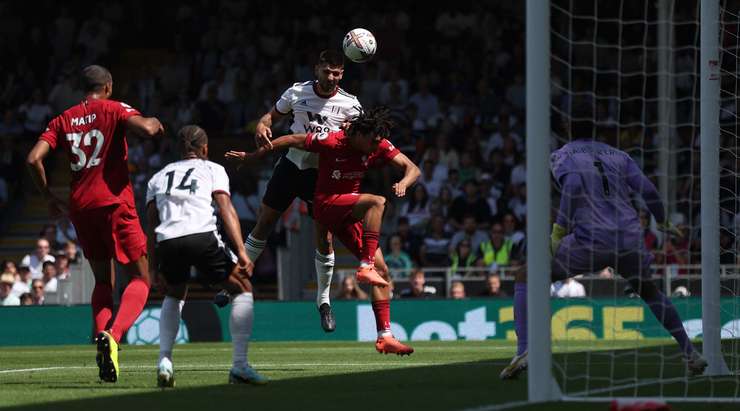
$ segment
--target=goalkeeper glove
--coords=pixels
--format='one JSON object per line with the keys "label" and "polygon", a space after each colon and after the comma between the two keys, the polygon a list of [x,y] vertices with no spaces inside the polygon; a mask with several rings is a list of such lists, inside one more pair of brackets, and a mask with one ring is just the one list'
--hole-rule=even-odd
{"label": "goalkeeper glove", "polygon": [[662,223],[657,223],[657,229],[663,232],[674,236],[678,238],[682,238],[683,234],[680,229],[678,229],[670,220],[666,220]]}
{"label": "goalkeeper glove", "polygon": [[567,234],[565,228],[561,226],[554,222],[552,229],[551,236],[551,253],[554,257],[558,249],[560,243],[563,237]]}

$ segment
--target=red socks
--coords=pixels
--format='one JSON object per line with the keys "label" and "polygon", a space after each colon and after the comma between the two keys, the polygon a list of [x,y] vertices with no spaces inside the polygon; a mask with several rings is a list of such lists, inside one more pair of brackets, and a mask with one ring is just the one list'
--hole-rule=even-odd
{"label": "red socks", "polygon": [[111,329],[111,333],[114,339],[119,342],[122,336],[133,324],[141,313],[148,297],[149,290],[149,286],[145,281],[140,278],[133,278],[126,287],[121,298],[121,303],[117,314]]}
{"label": "red socks", "polygon": [[376,330],[379,332],[386,331],[390,331],[391,328],[390,323],[390,304],[389,300],[378,300],[376,301],[372,301],[372,308],[375,316],[376,324]]}
{"label": "red socks", "polygon": [[107,329],[108,324],[112,316],[113,305],[112,288],[110,284],[100,283],[96,283],[92,294],[91,301],[93,317],[95,325],[95,334]]}
{"label": "red socks", "polygon": [[363,244],[361,256],[361,261],[366,262],[371,264],[374,263],[374,257],[378,246],[379,236],[379,232],[375,231],[363,230],[362,240]]}

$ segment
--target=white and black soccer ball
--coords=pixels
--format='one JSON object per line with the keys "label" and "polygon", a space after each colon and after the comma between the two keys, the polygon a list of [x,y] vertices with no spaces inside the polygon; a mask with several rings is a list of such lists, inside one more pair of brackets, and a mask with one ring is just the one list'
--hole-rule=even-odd
{"label": "white and black soccer ball", "polygon": [[[159,344],[159,324],[161,312],[161,308],[149,308],[143,310],[140,315],[126,334],[126,339],[129,344],[138,345]],[[180,323],[175,343],[185,343],[189,341],[189,334],[185,323],[181,318]]]}
{"label": "white and black soccer ball", "polygon": [[377,42],[373,34],[368,30],[360,28],[355,28],[347,33],[344,37],[343,42],[343,51],[347,58],[356,63],[361,63],[369,61],[375,55],[377,48]]}

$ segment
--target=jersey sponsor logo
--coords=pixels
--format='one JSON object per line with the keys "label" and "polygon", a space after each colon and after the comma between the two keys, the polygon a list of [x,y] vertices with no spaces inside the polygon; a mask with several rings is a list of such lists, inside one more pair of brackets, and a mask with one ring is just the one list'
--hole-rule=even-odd
{"label": "jersey sponsor logo", "polygon": [[341,171],[334,169],[331,175],[332,178],[337,180],[341,179],[342,175]]}
{"label": "jersey sponsor logo", "polygon": [[312,124],[307,124],[309,125],[304,125],[305,132],[308,133],[312,133],[325,134],[332,130],[329,126],[324,126]]}
{"label": "jersey sponsor logo", "polygon": [[323,125],[328,122],[328,116],[321,116],[323,115],[317,113],[313,113],[309,111],[306,112],[310,122],[314,122]]}
{"label": "jersey sponsor logo", "polygon": [[72,126],[79,126],[91,124],[96,118],[96,114],[92,114],[80,117],[76,117],[72,118],[70,122]]}
{"label": "jersey sponsor logo", "polygon": [[339,180],[343,179],[346,180],[352,180],[364,178],[363,177],[365,173],[362,171],[357,171],[343,172],[340,170],[336,169],[332,171],[331,176],[332,179]]}

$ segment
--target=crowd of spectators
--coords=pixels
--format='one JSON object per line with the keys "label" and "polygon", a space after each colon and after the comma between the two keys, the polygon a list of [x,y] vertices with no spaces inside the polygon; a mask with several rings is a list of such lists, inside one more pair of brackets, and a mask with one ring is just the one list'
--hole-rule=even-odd
{"label": "crowd of spectators", "polygon": [[[321,49],[338,47],[346,29],[363,26],[374,32],[380,45],[377,57],[367,64],[347,63],[342,88],[358,96],[365,108],[380,104],[390,107],[396,124],[390,139],[420,167],[423,176],[405,200],[396,200],[390,190],[394,170],[382,170],[369,174],[364,188],[390,198],[383,224],[383,245],[389,267],[396,278],[407,276],[417,267],[450,267],[462,277],[473,268],[486,275],[511,266],[524,239],[526,208],[524,44],[523,4],[514,0],[494,3],[466,1],[414,8],[414,14],[397,4],[332,4],[323,0],[286,5],[270,2],[221,1],[166,5],[139,2],[113,2],[88,10],[79,5],[56,5],[32,18],[18,3],[0,2],[0,50],[6,58],[0,64],[0,138],[6,148],[9,135],[33,140],[52,116],[77,102],[81,96],[72,73],[89,62],[112,66],[115,82],[114,97],[162,120],[169,135],[156,141],[129,136],[129,160],[136,197],[142,201],[148,178],[176,155],[172,135],[180,126],[194,122],[205,128],[211,137],[238,136],[249,142],[255,122],[293,82],[313,79],[312,65]],[[677,204],[673,219],[687,231],[684,241],[663,241],[648,217],[644,221],[646,244],[658,254],[657,263],[698,263],[698,232],[687,230],[698,224],[697,152],[684,149],[678,169]],[[254,223],[270,166],[232,176],[235,206],[243,222]],[[655,128],[632,126],[614,130],[622,146],[630,151],[650,175],[655,175],[657,154]],[[0,155],[0,205],[17,182],[18,159],[4,149]],[[619,105],[607,99],[596,101],[597,120],[609,126],[618,118]],[[735,263],[739,254],[731,230],[723,233],[723,263]],[[124,52],[133,48],[158,50],[157,57],[141,62],[125,61]],[[678,137],[690,147],[697,142],[697,127],[682,127]],[[554,89],[554,107],[566,104],[567,94]],[[31,255],[27,265],[41,274],[44,264]],[[74,231],[66,222],[55,230],[67,238]],[[563,139],[558,116],[553,117],[553,135]],[[275,135],[287,130],[285,122],[276,126]],[[556,84],[565,76],[555,71]]]}
{"label": "crowd of spectators", "polygon": [[26,255],[17,263],[11,260],[4,260],[0,269],[2,270],[1,279],[3,284],[0,288],[0,305],[43,305],[48,293],[57,293],[59,289],[59,281],[66,280],[70,278],[73,267],[82,261],[82,253],[78,250],[74,230],[68,230],[69,225],[60,223],[73,238],[69,238],[55,225],[45,225],[37,240],[34,251]]}

